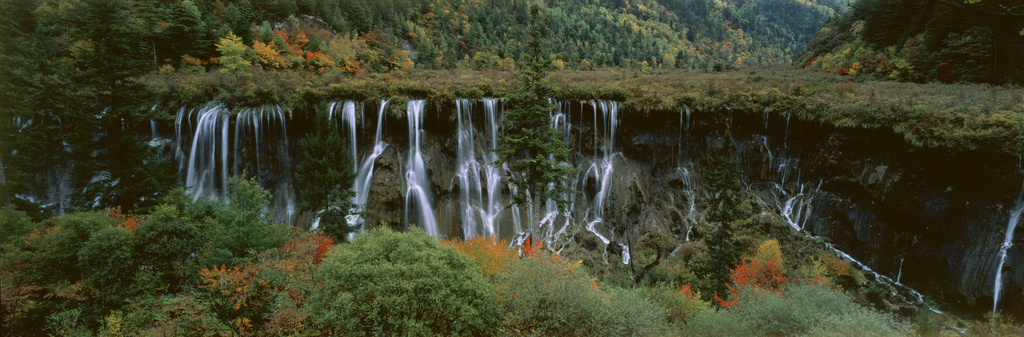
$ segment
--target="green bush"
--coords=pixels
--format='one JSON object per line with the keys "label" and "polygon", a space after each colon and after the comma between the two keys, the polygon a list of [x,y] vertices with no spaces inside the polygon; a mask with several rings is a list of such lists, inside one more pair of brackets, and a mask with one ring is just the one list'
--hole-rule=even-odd
{"label": "green bush", "polygon": [[608,292],[609,300],[600,309],[599,314],[594,325],[599,335],[610,336],[663,336],[668,331],[665,316],[666,309],[653,300],[647,298],[639,291],[614,288]]}
{"label": "green bush", "polygon": [[896,321],[893,317],[858,305],[845,293],[814,285],[799,284],[788,287],[782,295],[756,295],[750,290],[746,290],[740,294],[740,304],[732,308],[705,315],[699,315],[682,328],[683,335],[702,336],[783,336],[902,336],[910,334],[910,327]]}
{"label": "green bush", "polygon": [[360,234],[351,244],[339,246],[329,253],[318,270],[316,277],[323,280],[319,288],[314,290],[306,307],[318,322],[336,334],[369,335],[489,334],[498,326],[498,317],[494,307],[495,299],[494,286],[484,280],[478,267],[468,258],[451,247],[444,247],[418,228],[408,233],[396,233],[382,227]]}
{"label": "green bush", "polygon": [[24,212],[16,210],[10,207],[0,208],[0,252],[3,252],[2,244],[13,243],[19,238],[31,232],[34,225],[28,215]]}
{"label": "green bush", "polygon": [[578,264],[565,261],[560,257],[547,255],[541,252],[534,256],[523,259],[512,265],[507,273],[497,274],[498,296],[498,306],[503,318],[503,331],[531,335],[556,336],[635,336],[662,335],[665,328],[665,308],[644,296],[641,291],[630,291],[614,288],[607,293],[598,288],[597,284]]}

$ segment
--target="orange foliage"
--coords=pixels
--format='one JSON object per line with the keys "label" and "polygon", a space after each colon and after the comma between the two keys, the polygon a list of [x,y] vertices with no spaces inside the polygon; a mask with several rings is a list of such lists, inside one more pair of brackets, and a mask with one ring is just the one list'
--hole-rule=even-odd
{"label": "orange foliage", "polygon": [[[318,233],[302,235],[288,242],[277,250],[260,254],[253,262],[235,267],[218,266],[200,271],[201,286],[215,298],[214,302],[232,309],[228,317],[236,329],[241,332],[265,329],[279,329],[296,324],[305,317],[286,308],[273,306],[274,299],[280,294],[285,294],[300,309],[306,302],[307,292],[314,287],[315,281],[313,277],[316,266],[335,245],[332,239]],[[270,317],[269,323],[264,326],[261,322],[265,317]]]}
{"label": "orange foliage", "polygon": [[853,276],[850,270],[850,265],[846,262],[836,257],[830,256],[825,256],[820,259],[820,263],[823,265],[827,272],[836,278],[849,277]]}
{"label": "orange foliage", "polygon": [[781,290],[789,280],[785,275],[785,271],[778,261],[770,261],[763,263],[756,259],[744,259],[744,262],[731,270],[731,278],[734,285],[728,285],[731,301],[726,301],[716,296],[714,300],[723,307],[731,307],[739,304],[739,295],[744,289],[749,289],[753,290],[756,296],[764,296],[771,294],[777,296],[781,294]]}
{"label": "orange foliage", "polygon": [[527,238],[523,243],[522,247],[523,253],[525,257],[531,257],[535,255],[539,249],[543,245],[543,241],[532,242],[531,238]]}
{"label": "orange foliage", "polygon": [[0,323],[6,326],[14,326],[19,319],[24,318],[37,302],[35,299],[37,297],[36,293],[44,288],[31,283],[26,271],[32,268],[31,264],[27,261],[23,260],[14,260],[10,261],[0,262],[0,308],[4,313],[3,318]]}
{"label": "orange foliage", "polygon": [[507,272],[510,266],[518,257],[514,251],[508,248],[509,242],[502,240],[498,240],[492,236],[488,238],[480,237],[471,238],[464,241],[455,241],[443,240],[441,243],[446,246],[450,246],[455,248],[472,259],[481,269],[485,277],[492,278],[500,274]]}
{"label": "orange foliage", "polygon": [[349,60],[342,66],[340,70],[350,76],[358,76],[364,73],[364,72],[360,67],[357,61]]}
{"label": "orange foliage", "polygon": [[106,215],[119,221],[119,226],[126,229],[130,232],[134,232],[142,223],[142,219],[138,215],[134,215],[122,213],[120,206],[115,208],[109,208],[105,211]]}

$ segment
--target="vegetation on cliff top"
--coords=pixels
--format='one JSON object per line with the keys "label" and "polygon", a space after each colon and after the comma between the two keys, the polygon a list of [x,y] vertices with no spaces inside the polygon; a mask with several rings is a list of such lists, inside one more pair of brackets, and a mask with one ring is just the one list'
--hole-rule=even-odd
{"label": "vegetation on cliff top", "polygon": [[[607,99],[621,102],[623,111],[647,114],[678,113],[679,109],[689,107],[697,113],[718,113],[728,109],[777,113],[844,127],[891,128],[912,143],[921,146],[945,146],[959,150],[981,150],[1016,154],[1024,145],[1024,96],[1019,87],[1011,85],[996,86],[984,84],[921,84],[869,80],[859,77],[856,81],[827,74],[772,67],[720,72],[640,69],[608,69],[597,71],[558,71],[549,73],[544,82],[553,87],[552,97],[561,100]],[[144,80],[165,106],[179,106],[217,100],[244,105],[275,103],[302,110],[322,101],[347,99],[372,102],[389,97],[417,97],[440,101],[453,101],[458,98],[504,97],[509,89],[512,74],[507,72],[453,71],[408,71],[348,78],[336,75],[319,75],[308,72],[254,72],[234,86],[233,78],[221,74],[184,72],[147,76]]]}

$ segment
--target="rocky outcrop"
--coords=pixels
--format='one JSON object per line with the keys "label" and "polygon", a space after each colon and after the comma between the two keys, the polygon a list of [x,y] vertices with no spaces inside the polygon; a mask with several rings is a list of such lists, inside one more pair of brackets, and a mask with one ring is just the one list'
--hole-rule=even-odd
{"label": "rocky outcrop", "polygon": [[[522,204],[518,223],[511,207],[503,209],[494,220],[497,236],[512,239],[520,229],[536,234],[560,232],[582,248],[615,254],[637,238],[629,230],[644,226],[658,226],[679,238],[698,237],[706,193],[700,173],[709,149],[719,145],[722,132],[730,127],[738,145],[737,161],[744,172],[743,181],[759,210],[769,211],[791,225],[769,230],[801,232],[820,237],[872,269],[955,309],[977,313],[991,311],[998,254],[1004,239],[1010,210],[1021,190],[1020,158],[979,151],[967,152],[913,146],[891,129],[843,128],[789,117],[784,111],[620,111],[614,120],[608,112],[614,103],[562,102],[560,111],[568,124],[564,141],[573,149],[572,163],[581,169],[572,186],[577,190],[570,218],[561,217],[537,227],[546,214],[544,205],[537,202],[531,214]],[[454,103],[427,102],[421,148],[429,179],[430,201],[442,237],[463,237],[463,209],[460,181],[456,178],[458,117]],[[367,225],[405,228],[409,131],[401,105],[396,104],[385,114],[382,138],[390,146],[376,159],[367,205]],[[1024,248],[1014,245],[1008,250],[1000,309],[1024,314]],[[359,118],[358,155],[362,159],[372,150],[376,118],[367,114]],[[476,131],[473,141],[478,153],[491,146],[482,117],[470,122]],[[606,253],[587,259],[584,263],[605,263]],[[477,116],[483,114],[484,104],[466,105]]]}

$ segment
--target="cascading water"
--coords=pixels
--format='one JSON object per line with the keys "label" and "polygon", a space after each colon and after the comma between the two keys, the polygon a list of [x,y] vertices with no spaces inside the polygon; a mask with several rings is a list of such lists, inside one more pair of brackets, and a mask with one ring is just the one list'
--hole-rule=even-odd
{"label": "cascading water", "polygon": [[[362,161],[356,172],[357,172],[356,179],[354,183],[355,194],[353,202],[358,209],[363,209],[368,199],[376,159],[384,152],[388,145],[383,141],[382,134],[382,129],[384,122],[384,114],[389,102],[388,100],[382,100],[379,107],[374,145],[372,152],[367,155]],[[351,225],[356,225],[360,226],[360,231],[365,230],[365,221],[360,214],[353,214],[346,217],[347,222]],[[355,233],[349,233],[349,240],[354,238]],[[359,162],[354,159],[353,162]]]}
{"label": "cascading water", "polygon": [[458,118],[456,135],[457,139],[457,165],[455,175],[459,181],[460,193],[462,204],[462,225],[465,238],[470,238],[480,235],[489,236],[494,233],[493,223],[485,224],[484,219],[487,211],[483,206],[483,190],[480,176],[481,166],[477,158],[474,143],[476,133],[472,123],[472,116],[473,104],[468,100],[457,100],[456,105]]}
{"label": "cascading water", "polygon": [[[583,175],[582,179],[586,182],[595,184],[596,193],[591,201],[585,217],[587,224],[586,229],[594,234],[606,245],[611,242],[609,238],[614,238],[614,232],[603,236],[599,227],[603,223],[605,202],[611,191],[612,176],[614,171],[615,146],[614,142],[616,129],[618,124],[617,103],[612,101],[595,101],[593,105],[593,115],[595,128],[603,126],[600,133],[601,143],[598,147],[598,132],[594,134],[595,150],[594,159],[586,171],[582,171]],[[591,188],[591,186],[584,185],[584,188]],[[600,122],[598,118],[599,111],[601,118]],[[624,258],[624,262],[628,262],[628,258]]]}
{"label": "cascading water", "polygon": [[997,314],[998,304],[1002,289],[1002,274],[1008,251],[1013,246],[1012,242],[1015,230],[1017,226],[1021,216],[1024,211],[1024,185],[1022,185],[1022,189],[1015,202],[1014,206],[1011,210],[1004,241],[999,251],[999,262],[997,266],[996,274],[994,284],[993,307],[993,314]]}
{"label": "cascading water", "polygon": [[340,117],[343,127],[344,134],[349,140],[349,149],[351,154],[354,172],[358,172],[358,167],[359,159],[357,155],[357,140],[358,138],[356,126],[357,122],[355,113],[356,109],[355,103],[351,101],[346,101],[341,103],[337,102],[332,102],[328,107],[330,121],[336,116]]}
{"label": "cascading water", "polygon": [[484,100],[484,111],[485,127],[490,136],[484,140],[486,145],[477,150],[477,132],[474,126],[472,116],[474,111],[473,104],[468,100],[460,100],[456,102],[458,118],[457,131],[457,158],[456,177],[459,181],[460,193],[462,204],[462,225],[464,237],[469,238],[477,236],[489,237],[497,234],[496,220],[501,210],[501,170],[492,164],[497,160],[497,154],[492,151],[497,145],[498,117],[494,99]]}
{"label": "cascading water", "polygon": [[[255,175],[262,185],[272,192],[271,207],[277,215],[279,221],[293,224],[296,213],[296,196],[292,182],[292,166],[289,153],[289,140],[287,129],[285,111],[276,105],[265,105],[258,107],[242,109],[236,116],[234,138],[234,176]],[[253,155],[248,151],[255,151],[255,160],[249,159]],[[227,131],[224,135],[226,143]]]}
{"label": "cascading water", "polygon": [[279,221],[291,223],[295,215],[295,194],[291,181],[291,165],[288,150],[288,139],[284,110],[275,106],[265,106],[243,109],[234,116],[234,128],[231,127],[232,114],[223,104],[211,102],[201,107],[194,109],[181,108],[176,115],[176,158],[188,189],[195,199],[206,198],[225,199],[228,194],[228,178],[232,175],[255,175],[262,185],[272,191],[271,206]]}
{"label": "cascading water", "polygon": [[405,210],[406,225],[415,223],[422,227],[430,236],[439,237],[440,234],[434,214],[431,200],[429,180],[427,176],[426,167],[421,150],[421,141],[425,132],[422,128],[425,100],[413,100],[408,103],[407,116],[409,127],[409,135],[410,145],[407,169],[405,173],[406,181]]}
{"label": "cascading water", "polygon": [[[178,112],[176,126],[179,142],[178,147],[179,163],[185,164],[185,185],[191,195],[197,200],[204,197],[223,198],[227,195],[229,153],[228,148],[228,142],[230,114],[222,104],[210,103],[199,109],[187,110],[183,108]],[[185,161],[181,134],[182,130],[187,125],[194,131],[191,141],[189,153]]]}

